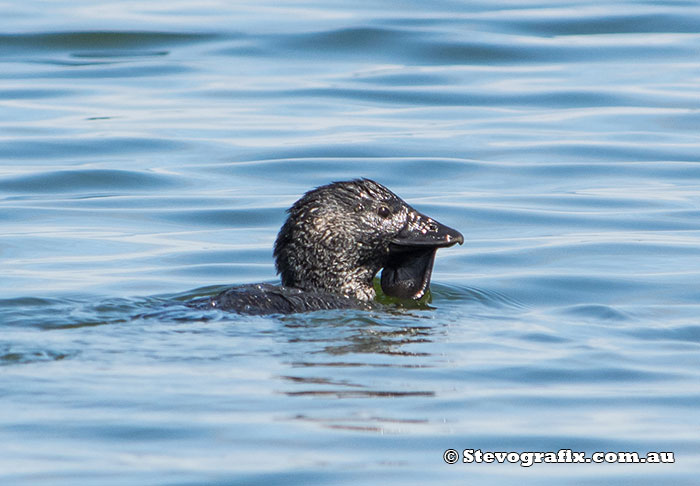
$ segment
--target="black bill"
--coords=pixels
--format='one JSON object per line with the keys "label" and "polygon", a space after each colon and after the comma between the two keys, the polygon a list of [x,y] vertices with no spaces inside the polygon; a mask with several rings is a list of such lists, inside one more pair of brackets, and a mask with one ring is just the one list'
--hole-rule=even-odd
{"label": "black bill", "polygon": [[416,211],[412,211],[409,216],[409,222],[391,243],[389,256],[381,275],[381,286],[384,293],[389,296],[404,299],[422,299],[429,287],[436,252],[438,248],[451,246],[457,243],[462,244],[464,240],[463,235],[457,231],[439,223]]}

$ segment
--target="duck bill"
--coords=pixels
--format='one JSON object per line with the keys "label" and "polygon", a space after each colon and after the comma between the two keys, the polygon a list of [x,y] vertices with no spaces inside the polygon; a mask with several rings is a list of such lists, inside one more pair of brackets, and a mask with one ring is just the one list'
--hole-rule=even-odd
{"label": "duck bill", "polygon": [[464,240],[463,235],[450,227],[441,224],[422,214],[415,211],[410,211],[408,224],[391,242],[389,255],[381,276],[381,286],[384,293],[389,296],[404,299],[421,299],[426,293],[429,287],[436,252],[438,248],[448,247],[457,243],[462,244]]}

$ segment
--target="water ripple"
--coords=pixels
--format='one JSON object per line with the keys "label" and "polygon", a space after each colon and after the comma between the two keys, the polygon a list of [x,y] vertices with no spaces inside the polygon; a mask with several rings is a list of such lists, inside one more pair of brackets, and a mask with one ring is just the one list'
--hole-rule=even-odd
{"label": "water ripple", "polygon": [[88,138],[80,140],[61,139],[57,140],[35,139],[27,137],[5,142],[0,147],[0,157],[11,159],[30,160],[44,159],[61,160],[93,157],[97,155],[135,153],[133,152],[147,151],[174,150],[185,147],[182,141],[169,139],[126,137],[114,137]]}
{"label": "water ripple", "polygon": [[0,178],[0,191],[38,193],[78,193],[109,190],[114,191],[134,190],[145,191],[176,185],[178,181],[173,177],[142,171],[125,171],[105,169],[82,169],[45,172],[44,173]]}
{"label": "water ripple", "polygon": [[147,49],[152,49],[159,46],[206,41],[214,39],[216,35],[177,32],[122,31],[88,31],[84,32],[59,32],[8,34],[0,35],[0,55],[19,55],[41,51],[81,51],[117,50],[132,49],[137,52]]}

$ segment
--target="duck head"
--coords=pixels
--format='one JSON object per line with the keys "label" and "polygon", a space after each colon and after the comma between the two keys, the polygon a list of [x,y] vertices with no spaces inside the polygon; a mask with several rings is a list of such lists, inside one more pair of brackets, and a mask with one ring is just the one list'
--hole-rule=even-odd
{"label": "duck head", "polygon": [[289,214],[277,237],[274,250],[277,270],[284,286],[332,292],[367,301],[375,298],[375,292],[372,283],[374,277],[382,267],[381,287],[386,295],[406,299],[420,299],[428,291],[436,249],[464,243],[462,234],[417,211],[385,187],[369,179],[359,179],[350,181],[332,183],[309,191],[288,210]]}

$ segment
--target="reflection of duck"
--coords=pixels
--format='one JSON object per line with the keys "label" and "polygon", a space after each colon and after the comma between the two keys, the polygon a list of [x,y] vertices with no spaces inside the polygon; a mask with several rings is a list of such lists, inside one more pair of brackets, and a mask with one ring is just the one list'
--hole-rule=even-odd
{"label": "reflection of duck", "polygon": [[381,288],[388,296],[406,299],[420,299],[428,290],[436,249],[463,243],[463,237],[459,232],[441,224],[415,210],[382,185],[368,179],[332,183],[309,191],[288,210],[289,215],[278,235],[274,250],[277,271],[281,276],[282,286],[264,284],[233,287],[208,300],[207,306],[249,314],[292,313],[326,309],[351,308],[369,308],[374,297],[373,278],[382,267]]}

